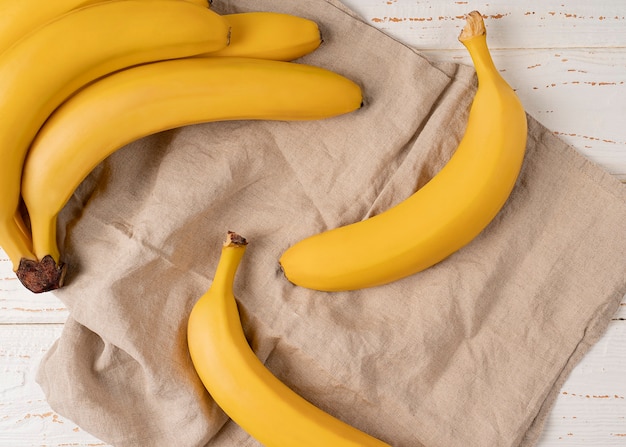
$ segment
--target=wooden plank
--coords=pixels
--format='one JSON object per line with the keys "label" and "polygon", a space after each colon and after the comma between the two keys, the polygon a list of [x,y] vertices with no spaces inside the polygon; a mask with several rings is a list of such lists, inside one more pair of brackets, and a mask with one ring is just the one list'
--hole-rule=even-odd
{"label": "wooden plank", "polygon": [[0,445],[8,447],[36,446],[49,447],[73,446],[86,447],[102,446],[106,444],[91,436],[72,422],[51,410],[42,391],[34,380],[38,366],[45,352],[60,335],[62,330],[62,325],[0,325]]}
{"label": "wooden plank", "polygon": [[[541,440],[537,447],[623,446],[626,429],[626,376],[626,321],[614,321],[603,338],[597,343],[574,370],[562,388]],[[54,340],[60,336],[63,325],[0,325],[0,369],[2,376],[0,383],[0,445],[13,447],[34,446],[102,446],[106,445],[86,432],[70,421],[51,410],[35,380],[36,370],[41,359]]]}
{"label": "wooden plank", "polygon": [[367,22],[391,35],[401,41],[421,49],[453,49],[458,47],[457,37],[465,22],[464,16],[472,10],[478,10],[485,16],[493,48],[623,47],[626,43],[626,4],[620,0],[605,0],[601,2],[590,2],[567,0],[529,0],[522,2],[510,2],[442,0],[344,0],[345,4],[358,14]]}
{"label": "wooden plank", "polygon": [[[608,0],[600,3],[577,0],[532,0],[525,2],[484,2],[419,0],[345,0],[346,4],[361,14],[366,21],[423,52],[430,59],[469,63],[469,58],[456,39],[464,21],[463,16],[470,9],[477,9],[487,16],[489,40],[497,65],[517,91],[529,112],[575,148],[621,180],[626,181],[626,128],[621,122],[626,114],[625,72],[626,66],[626,3],[621,0]],[[37,366],[44,352],[61,333],[62,324],[14,324],[16,323],[63,323],[69,314],[53,294],[34,295],[23,289],[12,273],[10,262],[0,250],[0,446],[102,446],[106,445],[51,410],[34,380]],[[563,387],[538,447],[626,446],[626,392],[623,380],[626,370],[626,296],[608,332],[577,367]]]}

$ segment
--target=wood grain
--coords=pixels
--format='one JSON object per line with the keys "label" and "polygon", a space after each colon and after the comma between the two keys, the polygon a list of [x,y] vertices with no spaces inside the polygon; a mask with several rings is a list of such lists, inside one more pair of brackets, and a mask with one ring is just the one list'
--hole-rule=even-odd
{"label": "wood grain", "polygon": [[0,445],[8,447],[37,446],[100,446],[107,445],[85,432],[72,422],[55,413],[46,402],[44,394],[34,380],[39,362],[52,343],[61,335],[62,325],[56,324],[1,324],[0,329],[0,363],[1,367],[0,396]]}
{"label": "wood grain", "polygon": [[420,1],[406,0],[348,0],[343,2],[368,22],[403,42],[421,50],[437,49],[444,50],[458,47],[457,37],[465,22],[464,16],[472,10],[479,10],[485,18],[492,49],[505,48],[511,49],[548,48],[593,48],[622,47],[626,41],[626,8],[620,0],[598,2],[541,0],[513,1],[463,1],[441,0]]}
{"label": "wood grain", "polygon": [[[619,0],[591,2],[585,0],[471,1],[437,0],[343,0],[367,22],[405,44],[415,48],[431,61],[448,61],[470,64],[469,58],[457,39],[467,12],[477,9],[486,17],[489,43],[495,62],[507,80],[517,91],[528,112],[577,150],[620,180],[626,180],[626,2]],[[41,358],[61,333],[68,311],[52,293],[34,295],[24,289],[15,278],[6,255],[0,249],[0,447],[43,446],[107,446],[102,442],[50,409],[34,378]],[[607,332],[578,365],[562,387],[538,447],[626,447],[626,296]]]}

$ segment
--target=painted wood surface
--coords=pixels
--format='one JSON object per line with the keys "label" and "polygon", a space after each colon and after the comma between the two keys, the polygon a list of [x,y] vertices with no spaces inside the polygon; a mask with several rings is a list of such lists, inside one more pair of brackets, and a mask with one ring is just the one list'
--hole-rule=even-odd
{"label": "painted wood surface", "polygon": [[[366,21],[402,42],[419,50],[430,60],[470,63],[468,56],[457,40],[466,13],[475,9],[486,15],[490,47],[496,64],[518,93],[528,112],[583,154],[622,181],[626,180],[626,0],[587,1],[583,0],[475,1],[429,0],[343,0]],[[36,370],[43,355],[60,335],[69,312],[53,294],[34,295],[24,290],[15,278],[6,255],[0,249],[0,447],[43,446],[106,446],[106,444],[51,410],[35,381]],[[577,366],[562,388],[538,447],[596,447],[626,446],[626,301],[625,297],[607,332]]]}

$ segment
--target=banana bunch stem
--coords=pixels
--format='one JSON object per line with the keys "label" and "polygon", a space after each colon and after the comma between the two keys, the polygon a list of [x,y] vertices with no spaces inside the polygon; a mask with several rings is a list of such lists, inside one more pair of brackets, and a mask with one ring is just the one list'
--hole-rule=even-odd
{"label": "banana bunch stem", "polygon": [[[313,21],[288,14],[259,12],[220,15],[209,9],[207,0],[68,0],[21,2],[0,0],[11,18],[0,17],[0,108],[8,112],[0,127],[0,245],[10,257],[15,272],[26,288],[36,293],[53,290],[63,285],[67,267],[57,244],[57,216],[80,182],[108,155],[130,142],[153,133],[191,124],[237,119],[308,120],[327,118],[357,110],[362,104],[361,88],[353,82],[328,70],[291,62],[317,49],[322,41],[318,25]],[[24,223],[19,209],[20,195],[26,204],[29,226]]]}

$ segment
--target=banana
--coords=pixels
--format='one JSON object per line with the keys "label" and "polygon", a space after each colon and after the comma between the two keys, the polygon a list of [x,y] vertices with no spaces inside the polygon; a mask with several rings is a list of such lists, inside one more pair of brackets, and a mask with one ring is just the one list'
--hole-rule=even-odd
{"label": "banana", "polygon": [[56,241],[56,217],[81,181],[107,156],[124,145],[146,135],[190,124],[213,121],[251,119],[278,120],[305,120],[320,119],[350,112],[361,107],[362,96],[360,87],[349,79],[322,68],[296,63],[248,58],[215,57],[211,58],[189,58],[153,63],[127,69],[103,78],[83,89],[58,108],[40,130],[32,145],[25,163],[22,182],[22,193],[30,218],[35,255],[40,259],[50,256],[59,263],[60,256]]}
{"label": "banana", "polygon": [[467,23],[458,38],[469,52],[477,73],[478,87],[470,110],[466,131],[455,152],[446,165],[430,181],[408,198],[391,208],[370,218],[308,237],[289,247],[281,256],[279,262],[287,279],[298,286],[325,291],[352,290],[381,285],[412,275],[441,261],[473,240],[493,219],[507,200],[516,182],[524,158],[527,134],[527,123],[525,111],[514,91],[501,76],[495,66],[487,46],[485,26],[481,15],[475,10],[467,16]]}
{"label": "banana", "polygon": [[189,316],[187,329],[189,350],[194,367],[204,385],[215,401],[231,419],[266,447],[312,447],[322,446],[345,447],[389,447],[389,445],[343,422],[320,409],[294,392],[269,371],[250,348],[242,328],[233,287],[236,272],[246,249],[247,241],[237,234],[230,232],[223,246],[212,284],[206,293],[196,302]]}
{"label": "banana", "polygon": [[[81,87],[98,78],[112,72],[133,65],[157,60],[185,57],[223,48],[228,44],[229,25],[224,18],[211,10],[188,2],[165,0],[113,0],[84,7],[67,13],[37,29],[0,54],[0,105],[3,115],[0,128],[0,244],[11,260],[18,277],[30,290],[57,286],[58,277],[50,278],[51,284],[44,284],[47,273],[33,282],[28,278],[38,271],[37,261],[29,242],[16,220],[23,164],[28,148],[40,127],[56,107]],[[50,272],[55,276],[61,274],[61,269]],[[20,271],[22,260],[26,263]]]}
{"label": "banana", "polygon": [[187,1],[191,3],[193,3],[204,8],[210,8],[212,1],[206,0],[175,0],[178,1]]}
{"label": "banana", "polygon": [[[25,1],[7,0],[0,0],[0,53],[1,53],[27,34],[51,20],[72,10],[85,6],[101,2],[107,0],[29,0]],[[197,4],[206,8],[210,6],[207,0],[186,0]]]}
{"label": "banana", "polygon": [[0,54],[28,33],[56,17],[82,6],[97,2],[103,0],[30,0],[26,1],[4,0],[0,0]]}
{"label": "banana", "polygon": [[224,15],[231,26],[230,44],[223,49],[209,54],[209,56],[248,57],[286,61],[290,61],[306,55],[319,47],[322,41],[320,29],[314,21],[293,15],[273,12],[250,12]]}

